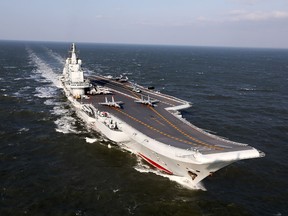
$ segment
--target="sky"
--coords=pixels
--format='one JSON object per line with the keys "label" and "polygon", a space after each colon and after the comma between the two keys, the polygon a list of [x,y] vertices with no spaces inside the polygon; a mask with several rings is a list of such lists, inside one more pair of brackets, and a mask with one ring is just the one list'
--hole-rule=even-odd
{"label": "sky", "polygon": [[288,48],[288,0],[160,0],[34,0],[0,0],[0,40],[58,41],[75,42],[145,44],[204,46],[253,47]]}

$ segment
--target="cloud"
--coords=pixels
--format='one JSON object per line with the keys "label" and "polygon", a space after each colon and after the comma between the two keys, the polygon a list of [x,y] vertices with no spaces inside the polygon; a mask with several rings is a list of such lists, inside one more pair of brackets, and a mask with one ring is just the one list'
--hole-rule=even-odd
{"label": "cloud", "polygon": [[284,19],[288,18],[288,12],[282,11],[272,11],[268,12],[258,11],[251,12],[242,10],[232,10],[234,11],[230,11],[229,14],[231,21],[261,21],[277,19]]}

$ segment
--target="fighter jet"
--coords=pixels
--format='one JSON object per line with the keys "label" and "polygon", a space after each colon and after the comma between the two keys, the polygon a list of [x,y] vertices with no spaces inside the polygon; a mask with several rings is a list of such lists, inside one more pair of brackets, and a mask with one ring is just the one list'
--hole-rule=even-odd
{"label": "fighter jet", "polygon": [[142,91],[134,85],[133,84],[133,88],[132,91],[138,93],[140,93]]}
{"label": "fighter jet", "polygon": [[112,97],[112,101],[108,101],[107,97],[105,97],[105,102],[98,103],[101,105],[109,106],[112,107],[121,108],[121,105],[124,104],[122,101],[115,101],[113,95]]}
{"label": "fighter jet", "polygon": [[108,94],[112,94],[112,92],[107,88],[100,86],[94,86],[94,87],[90,89],[89,93],[92,95],[98,95],[102,94],[106,95]]}
{"label": "fighter jet", "polygon": [[153,107],[157,105],[154,104],[160,102],[157,100],[151,100],[149,94],[147,98],[148,99],[144,99],[143,95],[141,95],[141,99],[138,99],[134,101],[134,102],[143,104],[148,105]]}

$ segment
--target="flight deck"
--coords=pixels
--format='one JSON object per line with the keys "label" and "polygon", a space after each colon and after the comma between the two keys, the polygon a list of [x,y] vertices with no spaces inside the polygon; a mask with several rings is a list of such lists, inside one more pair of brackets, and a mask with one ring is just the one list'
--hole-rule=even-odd
{"label": "flight deck", "polygon": [[[249,145],[234,142],[209,134],[203,130],[198,128],[185,120],[185,119],[178,117],[177,110],[183,109],[191,106],[189,102],[142,87],[137,85],[137,91],[135,91],[135,84],[128,82],[122,82],[100,76],[88,77],[94,86],[101,86],[107,88],[111,91],[111,94],[105,95],[90,95],[87,103],[92,103],[94,107],[101,111],[110,113],[130,125],[137,130],[151,138],[171,146],[184,149],[193,149],[205,154],[234,151],[247,150],[253,149]],[[108,106],[100,105],[107,100],[114,100],[121,103],[120,107]],[[136,102],[142,100],[143,104]],[[149,104],[145,104],[144,102],[149,102]]]}

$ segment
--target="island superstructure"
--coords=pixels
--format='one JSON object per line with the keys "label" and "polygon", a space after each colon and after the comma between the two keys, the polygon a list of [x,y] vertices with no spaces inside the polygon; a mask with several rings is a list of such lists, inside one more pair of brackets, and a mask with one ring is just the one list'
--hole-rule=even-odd
{"label": "island superstructure", "polygon": [[74,43],[72,44],[71,53],[71,57],[66,59],[65,66],[63,70],[63,76],[62,81],[65,86],[66,89],[67,87],[67,91],[74,97],[77,98],[81,98],[81,96],[85,94],[85,89],[89,88],[90,84],[89,80],[84,80],[84,74],[81,66],[82,62],[80,58],[79,60],[76,55],[76,48]]}
{"label": "island superstructure", "polygon": [[263,157],[264,153],[246,144],[235,142],[210,134],[187,121],[181,115],[180,110],[191,107],[190,103],[184,100],[148,89],[134,83],[128,81],[128,78],[119,77],[115,78],[111,76],[107,77],[95,75],[85,79],[81,65],[82,61],[78,59],[75,44],[73,43],[70,55],[66,61],[61,78],[62,85],[66,95],[75,108],[78,115],[93,129],[101,133],[111,140],[115,142],[123,148],[130,151],[143,159],[166,174],[179,176],[185,178],[189,184],[195,185],[206,177],[220,169],[234,162],[239,160]]}

